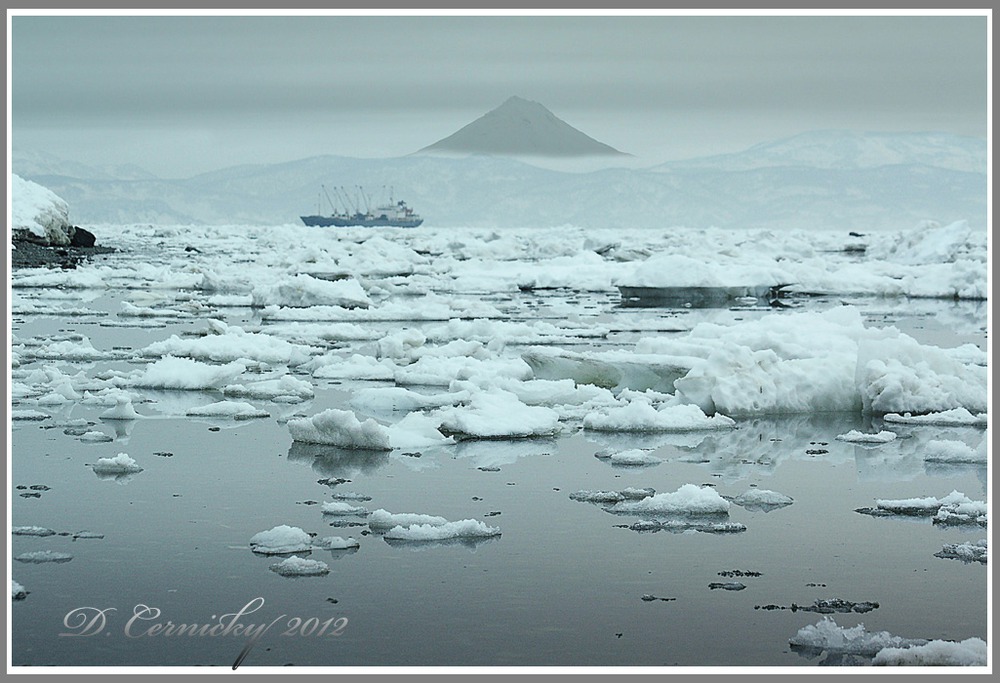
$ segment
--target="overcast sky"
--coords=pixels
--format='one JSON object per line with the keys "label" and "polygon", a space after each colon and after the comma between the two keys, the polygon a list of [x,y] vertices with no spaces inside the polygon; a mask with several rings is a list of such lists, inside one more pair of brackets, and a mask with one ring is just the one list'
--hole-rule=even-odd
{"label": "overcast sky", "polygon": [[94,165],[132,163],[165,177],[182,177],[235,164],[281,162],[322,154],[368,157],[403,156],[443,138],[514,95],[541,102],[557,116],[595,139],[650,162],[739,150],[756,143],[809,130],[836,128],[870,131],[941,131],[985,137],[987,129],[987,24],[985,16],[879,17],[770,16],[766,17],[605,16],[593,17],[320,16],[208,17],[20,16],[10,19],[12,142],[15,151],[40,150]]}

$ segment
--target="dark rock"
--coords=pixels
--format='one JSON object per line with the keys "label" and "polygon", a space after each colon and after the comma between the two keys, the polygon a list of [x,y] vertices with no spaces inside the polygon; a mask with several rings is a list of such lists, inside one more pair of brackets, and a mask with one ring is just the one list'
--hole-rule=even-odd
{"label": "dark rock", "polygon": [[78,227],[74,227],[71,238],[71,246],[78,247],[83,247],[87,248],[94,247],[96,243],[96,238],[93,233],[85,229]]}

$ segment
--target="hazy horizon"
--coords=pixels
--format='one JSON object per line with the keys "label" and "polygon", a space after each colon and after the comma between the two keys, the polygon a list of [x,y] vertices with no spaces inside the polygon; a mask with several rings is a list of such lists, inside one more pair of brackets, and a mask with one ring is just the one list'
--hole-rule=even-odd
{"label": "hazy horizon", "polygon": [[133,164],[162,177],[183,177],[246,163],[277,163],[325,154],[365,158],[403,157],[450,135],[514,95],[539,102],[568,124],[599,141],[634,156],[638,165],[739,151],[759,143],[820,129],[880,132],[941,132],[984,138],[987,134],[988,37],[986,16],[494,16],[32,16],[24,9],[9,17],[11,151],[40,151],[95,166]]}

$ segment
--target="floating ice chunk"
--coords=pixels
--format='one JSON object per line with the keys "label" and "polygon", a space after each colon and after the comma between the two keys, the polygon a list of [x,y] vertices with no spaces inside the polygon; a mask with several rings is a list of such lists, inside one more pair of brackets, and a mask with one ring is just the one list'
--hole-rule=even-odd
{"label": "floating ice chunk", "polygon": [[113,358],[122,354],[114,353],[96,350],[88,338],[83,337],[79,339],[55,341],[33,349],[25,350],[24,356],[38,359],[47,359],[63,361],[93,361]]}
{"label": "floating ice chunk", "polygon": [[312,547],[311,536],[300,528],[286,525],[278,525],[269,530],[257,533],[249,541],[251,550],[255,553],[266,555],[275,555],[309,551]]}
{"label": "floating ice chunk", "polygon": [[135,460],[125,453],[120,453],[111,458],[101,458],[91,466],[94,472],[98,474],[107,474],[111,475],[130,474],[141,472],[143,468],[137,465]]}
{"label": "floating ice chunk", "polygon": [[867,433],[863,433],[857,430],[852,430],[844,434],[837,435],[835,438],[842,441],[854,443],[877,444],[882,444],[894,441],[897,435],[894,432],[883,430],[875,434]]}
{"label": "floating ice chunk", "polygon": [[368,518],[369,526],[373,531],[378,531],[390,529],[396,526],[427,525],[440,526],[448,523],[447,519],[439,516],[411,513],[391,513],[381,508],[374,511]]}
{"label": "floating ice chunk", "polygon": [[988,652],[986,642],[979,638],[973,637],[960,642],[937,640],[933,640],[925,644],[905,648],[887,647],[879,651],[872,660],[873,665],[882,666],[986,666],[988,662]]}
{"label": "floating ice chunk", "polygon": [[327,564],[318,560],[304,559],[294,555],[270,566],[270,570],[275,572],[283,576],[315,576],[328,574],[330,570]]}
{"label": "floating ice chunk", "polygon": [[268,412],[254,407],[251,403],[231,401],[220,401],[208,405],[192,408],[186,411],[186,415],[191,416],[230,417],[237,419],[266,418],[270,416]]}
{"label": "floating ice chunk", "polygon": [[142,350],[142,355],[155,357],[164,356],[183,357],[221,362],[233,362],[241,360],[250,360],[267,363],[291,365],[299,365],[309,360],[313,350],[266,334],[247,332],[239,326],[228,326],[223,324],[218,328],[219,332],[194,339],[183,339],[174,334],[167,339],[149,345]]}
{"label": "floating ice chunk", "polygon": [[580,490],[568,495],[570,499],[583,502],[602,503],[616,503],[625,499],[624,495],[618,491],[595,490]]}
{"label": "floating ice chunk", "polygon": [[664,461],[660,458],[652,455],[641,449],[634,449],[612,454],[608,460],[612,466],[625,467],[647,467],[657,465]]}
{"label": "floating ice chunk", "polygon": [[110,442],[114,440],[110,435],[108,435],[101,431],[87,431],[79,436],[80,442],[91,443],[97,443]]}
{"label": "floating ice chunk", "polygon": [[341,501],[324,502],[321,507],[321,511],[323,515],[341,516],[359,516],[363,517],[368,515],[369,511],[364,506],[354,506],[348,503]]}
{"label": "floating ice chunk", "polygon": [[825,617],[815,625],[808,625],[799,630],[797,634],[789,640],[789,644],[794,647],[865,656],[874,656],[880,651],[886,648],[906,648],[927,644],[926,640],[900,638],[885,631],[879,632],[866,632],[863,623],[851,628],[840,628],[832,618]]}
{"label": "floating ice chunk", "polygon": [[24,600],[27,596],[28,592],[21,584],[16,581],[12,579],[11,582],[11,600]]}
{"label": "floating ice chunk", "polygon": [[953,463],[987,463],[987,457],[985,449],[973,449],[962,441],[948,440],[933,440],[927,442],[924,451],[924,460],[928,462]]}
{"label": "floating ice chunk", "polygon": [[372,302],[357,280],[351,278],[336,280],[319,279],[301,272],[292,278],[284,279],[278,283],[257,285],[252,292],[252,306],[258,308],[273,305],[300,308],[308,308],[316,306],[336,306],[346,308],[368,308]]}
{"label": "floating ice chunk", "polygon": [[988,539],[981,539],[980,541],[948,544],[945,544],[940,552],[934,554],[936,557],[961,560],[966,563],[976,561],[984,564],[988,562]]}
{"label": "floating ice chunk", "polygon": [[363,388],[355,392],[349,403],[356,409],[368,412],[408,412],[425,409],[456,405],[469,400],[471,396],[470,391],[460,391],[432,394],[424,394],[400,387],[377,387],[373,388]]}
{"label": "floating ice chunk", "polygon": [[658,409],[645,401],[634,400],[621,407],[612,408],[588,414],[584,419],[584,428],[602,431],[645,432],[690,431],[729,429],[735,426],[735,422],[729,417],[719,414],[709,417],[696,405],[664,406]]}
{"label": "floating ice chunk", "polygon": [[243,384],[234,384],[223,387],[223,393],[227,396],[267,400],[272,400],[283,397],[294,397],[301,400],[312,399],[315,394],[312,384],[307,381],[285,374],[279,378]]}
{"label": "floating ice chunk", "polygon": [[412,524],[408,526],[394,526],[384,534],[385,538],[390,539],[412,541],[435,541],[462,538],[480,538],[496,536],[502,534],[499,528],[489,526],[472,518],[453,522],[447,522],[443,524]]}
{"label": "floating ice chunk", "polygon": [[11,410],[9,413],[11,420],[30,421],[39,421],[52,418],[50,414],[34,410]]}
{"label": "floating ice chunk", "polygon": [[142,417],[134,408],[131,398],[126,395],[117,395],[115,399],[115,405],[100,413],[100,418],[106,420],[133,420]]}
{"label": "floating ice chunk", "polygon": [[355,354],[346,359],[336,355],[330,355],[314,359],[308,366],[313,368],[313,377],[327,379],[349,379],[392,380],[395,376],[397,367],[390,359],[377,359],[371,356]]}
{"label": "floating ice chunk", "polygon": [[747,509],[768,510],[790,505],[794,502],[792,498],[788,496],[774,491],[755,488],[750,488],[733,499],[734,503]]}
{"label": "floating ice chunk", "polygon": [[501,390],[492,390],[473,394],[468,406],[442,409],[439,414],[441,432],[481,438],[522,438],[554,435],[559,429],[559,417],[557,412],[547,407],[524,405],[514,394]]}
{"label": "floating ice chunk", "polygon": [[893,500],[877,499],[875,508],[859,508],[856,512],[878,516],[895,515],[932,517],[933,524],[950,525],[973,525],[986,526],[988,522],[988,507],[985,502],[972,500],[959,491],[954,491],[942,499],[931,497]]}
{"label": "floating ice chunk", "polygon": [[901,413],[888,413],[882,418],[887,422],[911,424],[950,426],[985,426],[987,422],[987,413],[981,413],[974,415],[965,407],[913,416],[910,412]]}
{"label": "floating ice chunk", "polygon": [[977,365],[968,365],[951,357],[948,353],[936,347],[922,345],[912,338],[902,333],[881,339],[866,339],[859,345],[856,375],[856,384],[861,394],[864,412],[873,414],[949,412],[956,409],[982,413],[987,410],[987,368]]}
{"label": "floating ice chunk", "polygon": [[730,503],[710,487],[702,487],[692,484],[684,484],[674,492],[657,494],[637,500],[622,501],[606,508],[609,512],[632,514],[672,515],[724,515],[729,513]]}
{"label": "floating ice chunk", "polygon": [[11,532],[14,535],[23,535],[44,537],[54,535],[56,532],[48,528],[37,526],[19,526],[15,527],[12,527]]}
{"label": "floating ice chunk", "polygon": [[388,427],[391,445],[397,449],[418,449],[455,443],[455,439],[451,436],[446,437],[439,431],[440,421],[431,416],[420,413],[410,413],[398,422]]}
{"label": "floating ice chunk", "polygon": [[166,389],[189,390],[215,389],[228,384],[236,377],[245,371],[247,366],[244,362],[235,361],[222,365],[211,365],[196,360],[171,356],[166,356],[146,366],[144,373],[133,381],[133,385],[137,387]]}
{"label": "floating ice chunk", "polygon": [[51,562],[58,563],[67,562],[73,559],[72,555],[65,553],[48,550],[43,551],[36,551],[23,553],[14,557],[15,560],[27,563],[46,563]]}
{"label": "floating ice chunk", "polygon": [[328,409],[310,418],[301,418],[289,420],[288,427],[294,441],[332,445],[352,449],[375,450],[392,450],[389,430],[374,420],[370,419],[360,422],[353,412],[336,409]]}
{"label": "floating ice chunk", "polygon": [[331,497],[335,500],[346,500],[369,501],[373,498],[367,495],[353,492],[336,492],[338,493],[333,493]]}
{"label": "floating ice chunk", "polygon": [[352,537],[345,538],[334,536],[313,540],[313,547],[317,549],[326,550],[341,550],[361,547],[359,541]]}

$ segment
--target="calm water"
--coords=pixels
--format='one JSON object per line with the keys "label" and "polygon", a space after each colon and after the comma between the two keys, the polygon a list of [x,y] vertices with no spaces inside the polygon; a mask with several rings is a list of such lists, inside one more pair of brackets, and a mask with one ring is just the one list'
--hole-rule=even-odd
{"label": "calm water", "polygon": [[[987,635],[987,566],[934,557],[944,544],[986,538],[984,528],[939,528],[928,521],[875,518],[853,512],[878,498],[941,497],[955,490],[986,501],[985,467],[933,467],[922,459],[921,446],[931,439],[956,439],[977,446],[982,429],[893,426],[902,439],[874,449],[834,440],[849,429],[877,430],[882,426],[850,413],[741,420],[735,431],[697,436],[618,436],[587,433],[572,425],[557,439],[473,442],[418,453],[360,453],[293,443],[282,419],[344,405],[353,384],[320,383],[314,400],[293,406],[253,401],[271,411],[271,418],[245,421],[165,417],[118,425],[98,421],[102,409],[72,404],[44,422],[16,422],[12,434],[12,486],[46,485],[38,498],[13,495],[11,524],[46,526],[58,532],[97,531],[103,539],[13,536],[12,556],[39,549],[70,553],[71,562],[13,565],[13,575],[31,594],[12,604],[12,664],[86,666],[232,666],[246,640],[235,635],[169,636],[147,631],[154,624],[214,625],[248,606],[239,624],[271,624],[241,666],[546,666],[818,666],[838,660],[792,651],[787,640],[822,615],[804,611],[754,609],[766,605],[808,605],[823,598],[879,602],[874,612],[833,615],[837,623],[912,638],[959,640]],[[747,526],[745,533],[639,533],[623,527],[639,517],[621,517],[568,497],[574,490],[649,487],[667,493],[686,483],[714,485],[721,495],[735,496],[754,486],[787,494],[795,503],[766,513],[732,506],[729,519]],[[371,495],[366,508],[477,519],[502,528],[502,536],[477,544],[393,544],[361,527],[335,527],[315,503],[330,501],[331,490]],[[971,341],[985,348],[985,304],[868,301],[864,304],[874,325],[894,324],[926,343],[950,346]],[[355,536],[362,544],[356,551],[312,551],[332,569],[327,576],[286,578],[267,569],[277,558],[253,555],[247,545],[251,535],[283,523],[323,536]],[[100,327],[98,319],[15,318],[18,339],[74,332],[89,336],[97,349],[141,346],[200,326],[196,320],[151,330]],[[763,312],[630,310],[615,308],[615,297],[573,294],[570,302],[620,329],[601,345],[630,344],[639,322],[749,317]],[[648,468],[619,468],[593,456],[602,449],[651,448],[664,462]],[[145,469],[127,480],[101,479],[86,465],[125,451]],[[506,298],[510,310],[535,320],[566,298],[552,294]],[[173,413],[222,398],[201,392],[158,392],[158,410]],[[105,626],[97,635],[70,637],[74,609],[106,610]],[[116,441],[90,445],[62,432],[67,420],[89,419]],[[137,364],[103,363],[70,365],[91,375],[102,368],[135,369]],[[128,622],[141,605],[160,610],[158,619]],[[118,293],[85,304],[116,312]],[[714,590],[708,584],[733,580],[745,583],[743,591]],[[248,310],[233,309],[230,323],[250,322]],[[734,569],[761,575],[735,579],[719,576]],[[318,479],[349,479],[333,489]],[[642,601],[644,594],[673,599]]]}

